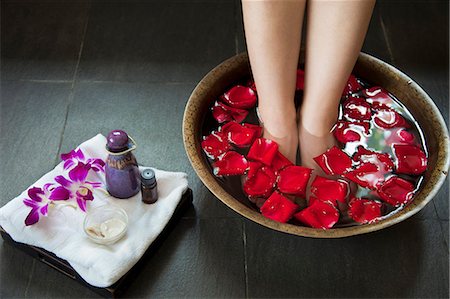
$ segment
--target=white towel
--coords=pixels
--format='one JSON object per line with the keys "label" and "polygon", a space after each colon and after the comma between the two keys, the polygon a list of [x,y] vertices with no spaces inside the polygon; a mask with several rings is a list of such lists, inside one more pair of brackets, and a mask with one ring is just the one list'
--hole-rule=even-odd
{"label": "white towel", "polygon": [[[128,215],[129,220],[127,233],[121,240],[111,245],[102,245],[92,242],[85,234],[83,230],[83,221],[86,214],[78,208],[76,210],[69,207],[59,208],[49,211],[49,217],[40,217],[39,223],[29,226],[25,226],[24,221],[31,209],[23,204],[23,199],[28,198],[27,189],[0,209],[0,224],[15,241],[39,247],[44,249],[69,262],[82,278],[92,285],[99,287],[106,287],[112,285],[129,270],[141,257],[167,224],[187,187],[187,178],[185,173],[177,172],[170,172],[154,169],[157,180],[159,199],[155,204],[147,205],[142,202],[140,193],[128,199],[118,199],[107,196],[104,192],[94,188],[94,200],[88,202],[88,209],[108,203],[112,203],[124,209]],[[100,134],[78,146],[87,158],[100,158],[106,161],[107,153],[105,149],[106,138]],[[41,187],[47,183],[54,182],[54,177],[65,173],[67,178],[67,170],[63,170],[63,163],[59,163],[53,170],[46,174],[31,186]],[[104,181],[104,173],[99,174],[94,173],[100,180]]]}

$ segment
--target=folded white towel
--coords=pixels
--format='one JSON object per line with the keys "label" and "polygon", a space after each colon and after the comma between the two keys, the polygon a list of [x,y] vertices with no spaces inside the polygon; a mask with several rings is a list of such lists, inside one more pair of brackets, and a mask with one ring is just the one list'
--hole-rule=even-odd
{"label": "folded white towel", "polygon": [[[24,221],[31,209],[23,204],[23,199],[28,198],[27,189],[0,209],[0,224],[15,241],[39,247],[52,252],[62,259],[67,260],[83,279],[93,286],[104,287],[112,285],[130,269],[141,257],[167,224],[187,187],[186,173],[176,172],[168,172],[154,169],[157,179],[159,199],[155,204],[149,205],[142,203],[140,193],[128,199],[118,199],[108,196],[100,190],[94,188],[94,200],[88,202],[88,209],[110,203],[114,204],[124,209],[128,215],[129,220],[127,233],[121,240],[111,245],[100,245],[93,242],[86,236],[83,230],[84,212],[67,207],[50,210],[48,217],[40,217],[39,223],[29,226],[25,226]],[[100,134],[78,146],[83,152],[86,158],[100,158],[106,161],[107,153],[105,149],[106,138]],[[32,185],[40,188],[47,183],[54,183],[54,177],[68,173],[63,168],[62,162]],[[97,181],[104,181],[104,173],[95,174]]]}

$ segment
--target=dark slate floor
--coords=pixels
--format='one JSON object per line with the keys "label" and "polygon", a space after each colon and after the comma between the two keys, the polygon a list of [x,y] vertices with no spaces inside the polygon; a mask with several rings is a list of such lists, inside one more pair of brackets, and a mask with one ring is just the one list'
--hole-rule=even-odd
{"label": "dark slate floor", "polygon": [[[448,181],[429,205],[420,213],[398,225],[375,233],[338,240],[320,240],[295,237],[272,231],[244,219],[220,203],[199,181],[189,163],[182,144],[181,125],[184,106],[195,84],[213,67],[225,59],[245,49],[239,1],[73,1],[5,1],[1,3],[1,159],[0,185],[2,205],[26,188],[57,163],[59,154],[67,151],[99,132],[105,134],[112,128],[122,128],[131,133],[140,144],[136,156],[141,163],[168,170],[188,172],[190,186],[193,190],[195,207],[188,212],[125,295],[131,297],[449,297],[449,226]],[[415,79],[433,98],[448,123],[449,98],[448,43],[448,1],[405,1],[378,1],[364,47],[365,51],[394,65]],[[97,297],[97,295],[53,270],[5,244],[1,244],[0,297],[53,297]]]}

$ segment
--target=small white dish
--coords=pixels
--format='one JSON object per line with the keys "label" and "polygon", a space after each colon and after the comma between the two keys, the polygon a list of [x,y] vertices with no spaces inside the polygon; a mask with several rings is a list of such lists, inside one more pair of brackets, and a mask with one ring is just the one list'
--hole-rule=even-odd
{"label": "small white dish", "polygon": [[99,244],[107,245],[115,243],[125,235],[128,227],[128,217],[125,211],[120,207],[112,205],[104,205],[88,211],[84,220],[83,229],[87,236],[93,241]]}

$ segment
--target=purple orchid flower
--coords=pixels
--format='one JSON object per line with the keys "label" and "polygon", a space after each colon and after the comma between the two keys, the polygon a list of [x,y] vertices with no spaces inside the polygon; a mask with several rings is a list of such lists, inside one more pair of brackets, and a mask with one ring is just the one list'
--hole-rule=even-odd
{"label": "purple orchid flower", "polygon": [[56,187],[52,184],[46,184],[41,188],[37,187],[33,187],[28,190],[28,194],[29,198],[24,199],[23,201],[25,205],[32,208],[25,220],[25,225],[28,226],[32,225],[38,222],[40,215],[44,216],[48,216],[48,209],[49,205],[53,204],[53,201],[66,200],[69,198],[69,192],[64,188],[62,186]]}
{"label": "purple orchid flower", "polygon": [[70,168],[77,164],[78,162],[82,162],[84,163],[94,170],[95,172],[104,171],[105,162],[101,159],[95,158],[89,158],[86,160],[84,155],[80,148],[76,150],[73,150],[68,153],[62,154],[61,153],[61,158],[64,162],[64,168],[65,170]]}
{"label": "purple orchid flower", "polygon": [[92,182],[86,181],[87,176],[89,171],[92,167],[88,164],[84,164],[83,162],[79,162],[69,173],[69,179],[68,179],[61,175],[55,177],[55,181],[59,183],[69,194],[69,198],[76,200],[78,205],[82,211],[86,212],[86,201],[90,200],[91,202],[94,198],[93,193],[93,188],[100,188],[103,184],[99,182]]}

